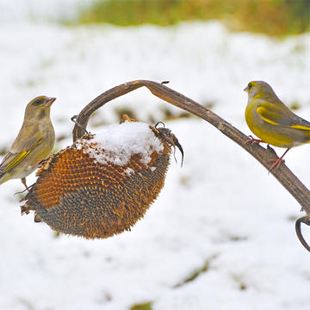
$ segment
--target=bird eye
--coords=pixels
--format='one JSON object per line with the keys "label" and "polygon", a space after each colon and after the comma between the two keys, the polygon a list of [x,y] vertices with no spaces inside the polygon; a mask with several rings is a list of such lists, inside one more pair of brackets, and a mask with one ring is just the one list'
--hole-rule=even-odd
{"label": "bird eye", "polygon": [[42,99],[38,99],[34,101],[33,104],[34,106],[38,106],[42,104],[43,102],[43,100]]}
{"label": "bird eye", "polygon": [[250,82],[248,85],[248,89],[249,91],[252,87],[254,85]]}

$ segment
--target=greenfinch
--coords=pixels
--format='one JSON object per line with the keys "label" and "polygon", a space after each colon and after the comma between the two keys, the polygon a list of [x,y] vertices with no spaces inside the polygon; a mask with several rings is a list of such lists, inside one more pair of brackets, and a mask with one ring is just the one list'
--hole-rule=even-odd
{"label": "greenfinch", "polygon": [[44,96],[39,96],[30,101],[27,106],[25,112],[23,124],[14,142],[9,150],[4,157],[0,166],[0,184],[1,184],[11,179],[16,179],[20,178],[27,189],[26,181],[26,177],[36,169],[40,161],[47,158],[50,154],[53,148],[55,140],[55,132],[50,117],[50,108],[52,104],[56,99]]}
{"label": "greenfinch", "polygon": [[262,81],[251,81],[244,90],[248,93],[248,101],[245,113],[245,117],[247,124],[250,129],[259,139],[252,138],[247,142],[258,143],[263,142],[277,147],[288,148],[279,159],[273,160],[274,162],[269,171],[276,167],[276,170],[283,161],[284,155],[293,147],[301,145],[310,142],[310,122],[307,121],[293,113],[277,96],[269,84]]}

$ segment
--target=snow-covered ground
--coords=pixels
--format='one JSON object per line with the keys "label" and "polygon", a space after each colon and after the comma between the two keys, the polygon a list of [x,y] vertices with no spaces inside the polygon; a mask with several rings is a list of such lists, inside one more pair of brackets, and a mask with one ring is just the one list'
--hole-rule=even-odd
{"label": "snow-covered ground", "polygon": [[[18,191],[24,190],[18,179],[8,182],[0,186],[0,310],[11,310],[128,309],[134,304],[151,301],[155,310],[178,309],[309,309],[308,293],[310,288],[310,255],[297,240],[294,229],[294,220],[301,215],[298,204],[271,175],[242,149],[205,122],[195,117],[164,122],[178,137],[185,151],[184,167],[180,167],[180,155],[177,153],[178,165],[173,159],[163,191],[142,220],[129,232],[104,240],[89,240],[65,236],[56,237],[47,224],[35,224],[31,215],[21,217]],[[1,150],[7,149],[15,138],[21,124],[26,103],[39,94],[58,97],[52,108],[52,117],[57,137],[64,137],[56,143],[58,149],[70,144],[73,125],[69,119],[95,97],[104,91],[124,82],[139,79],[171,82],[168,86],[203,104],[211,104],[214,111],[249,135],[243,116],[248,96],[242,90],[250,80],[264,80],[271,84],[281,99],[288,104],[299,102],[301,109],[296,113],[310,120],[310,96],[309,83],[310,61],[310,35],[297,36],[280,41],[263,36],[244,33],[230,33],[217,22],[201,23],[189,23],[167,28],[150,26],[121,28],[104,25],[98,26],[70,27],[3,20],[0,24],[0,114]],[[163,120],[165,108],[178,115],[181,111],[154,97],[149,91],[141,89],[120,98],[102,108],[94,117],[90,129],[94,132],[104,129],[104,125],[119,122],[114,109],[129,108],[141,121],[152,122]],[[309,146],[303,146],[288,152],[286,163],[306,185],[310,186]],[[208,261],[208,268],[192,281],[185,281],[197,271],[204,267]],[[27,179],[30,185],[35,179],[33,175]]]}

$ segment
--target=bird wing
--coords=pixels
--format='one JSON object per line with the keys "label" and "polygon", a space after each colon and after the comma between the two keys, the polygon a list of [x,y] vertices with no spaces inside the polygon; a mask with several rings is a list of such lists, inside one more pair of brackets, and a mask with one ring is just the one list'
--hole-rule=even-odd
{"label": "bird wing", "polygon": [[5,156],[0,166],[0,175],[5,173],[9,171],[22,161],[30,152],[40,144],[41,144],[43,140],[44,139],[36,137],[32,137],[34,138],[30,139],[24,143],[20,146],[23,151],[19,152],[9,151]]}
{"label": "bird wing", "polygon": [[278,126],[304,130],[310,131],[310,122],[309,122],[298,116],[291,111],[284,105],[277,105],[270,103],[265,102],[259,105],[256,110],[260,118],[266,122],[270,124]]}

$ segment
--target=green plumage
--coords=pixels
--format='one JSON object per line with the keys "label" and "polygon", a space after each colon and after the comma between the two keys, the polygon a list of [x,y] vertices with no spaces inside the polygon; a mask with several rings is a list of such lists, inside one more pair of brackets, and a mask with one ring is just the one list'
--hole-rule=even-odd
{"label": "green plumage", "polygon": [[50,119],[50,106],[56,99],[43,96],[35,98],[27,105],[23,124],[12,146],[4,157],[0,166],[0,184],[12,179],[20,178],[23,179],[36,169],[39,162],[49,156],[54,146],[55,136],[54,129]]}
{"label": "green plumage", "polygon": [[267,83],[260,81],[254,81],[249,83],[245,91],[248,91],[248,102],[245,113],[245,119],[251,131],[259,138],[265,142],[274,146],[286,148],[290,148],[310,142],[310,123],[292,112],[288,107],[284,105],[280,99],[276,95],[271,87]]}

